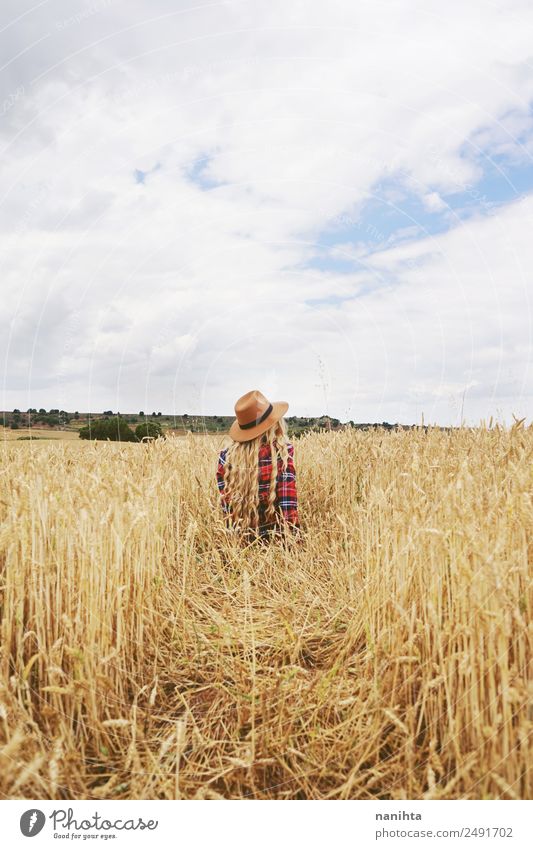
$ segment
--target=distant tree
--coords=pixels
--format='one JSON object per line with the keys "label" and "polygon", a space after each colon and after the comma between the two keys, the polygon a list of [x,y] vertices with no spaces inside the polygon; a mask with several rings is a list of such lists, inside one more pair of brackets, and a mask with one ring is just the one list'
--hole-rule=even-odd
{"label": "distant tree", "polygon": [[161,417],[162,415],[161,411],[160,413],[159,411],[157,414],[158,417]]}
{"label": "distant tree", "polygon": [[107,410],[103,412],[104,417],[105,416],[111,416],[113,415],[113,411],[111,410]]}
{"label": "distant tree", "polygon": [[18,416],[20,416],[20,410],[17,408],[16,407],[13,411],[13,415]]}
{"label": "distant tree", "polygon": [[154,412],[156,411],[152,412],[152,417],[156,417],[156,412]]}
{"label": "distant tree", "polygon": [[51,409],[50,412],[51,415],[59,415],[59,409]]}
{"label": "distant tree", "polygon": [[39,414],[46,414],[46,409],[42,408],[39,409]]}
{"label": "distant tree", "polygon": [[140,411],[139,414],[140,417],[144,417],[144,415],[145,415],[143,411]]}
{"label": "distant tree", "polygon": [[158,438],[162,436],[162,428],[160,424],[155,422],[144,422],[136,426],[135,433],[136,436],[139,441],[144,437],[148,436],[149,437]]}
{"label": "distant tree", "polygon": [[81,439],[95,439],[126,442],[137,442],[138,440],[135,434],[129,427],[123,418],[117,416],[110,419],[98,419],[79,429],[79,435]]}
{"label": "distant tree", "polygon": [[19,423],[15,420],[13,420],[10,425],[11,429],[19,429]]}
{"label": "distant tree", "polygon": [[75,420],[79,420],[79,412],[77,411],[75,412],[74,413],[74,418]]}

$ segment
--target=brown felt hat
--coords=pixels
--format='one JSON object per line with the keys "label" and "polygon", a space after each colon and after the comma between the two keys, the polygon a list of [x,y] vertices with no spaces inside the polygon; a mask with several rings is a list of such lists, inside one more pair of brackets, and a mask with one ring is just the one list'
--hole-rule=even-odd
{"label": "brown felt hat", "polygon": [[288,409],[288,403],[283,401],[271,402],[258,390],[252,390],[238,399],[235,405],[236,420],[232,424],[229,431],[230,437],[239,442],[249,441],[262,434],[283,416]]}

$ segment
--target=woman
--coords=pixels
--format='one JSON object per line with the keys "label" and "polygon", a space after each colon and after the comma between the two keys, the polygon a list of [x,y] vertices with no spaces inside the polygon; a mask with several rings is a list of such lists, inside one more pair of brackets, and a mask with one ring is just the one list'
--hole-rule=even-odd
{"label": "woman", "polygon": [[287,402],[270,402],[260,391],[253,390],[240,397],[235,405],[236,418],[229,431],[230,445],[222,449],[219,455],[216,476],[223,512],[229,525],[243,532],[244,536],[264,539],[273,535],[279,536],[288,531],[295,533],[299,531],[299,523],[293,445],[288,441],[286,424],[283,417],[288,408]]}

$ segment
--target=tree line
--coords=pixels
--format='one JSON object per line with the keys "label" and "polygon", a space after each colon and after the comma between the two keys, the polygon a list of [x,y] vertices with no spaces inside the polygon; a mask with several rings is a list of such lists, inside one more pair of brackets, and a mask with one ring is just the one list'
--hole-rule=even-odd
{"label": "tree line", "polygon": [[111,418],[94,420],[79,430],[79,438],[84,439],[105,440],[127,442],[140,442],[145,438],[158,438],[162,436],[162,426],[157,422],[147,421],[137,425],[133,431],[125,420],[118,415]]}

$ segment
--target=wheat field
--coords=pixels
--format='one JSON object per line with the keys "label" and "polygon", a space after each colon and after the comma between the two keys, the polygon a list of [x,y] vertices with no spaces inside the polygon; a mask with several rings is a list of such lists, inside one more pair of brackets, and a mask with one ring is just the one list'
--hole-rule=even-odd
{"label": "wheat field", "polygon": [[1,569],[0,792],[4,798],[61,799],[458,799],[531,798],[531,564],[533,560],[533,429],[518,422],[511,428],[345,431],[305,435],[294,442],[303,541],[243,547],[223,530],[214,475],[219,437],[168,438],[148,445],[73,442],[1,444]]}

